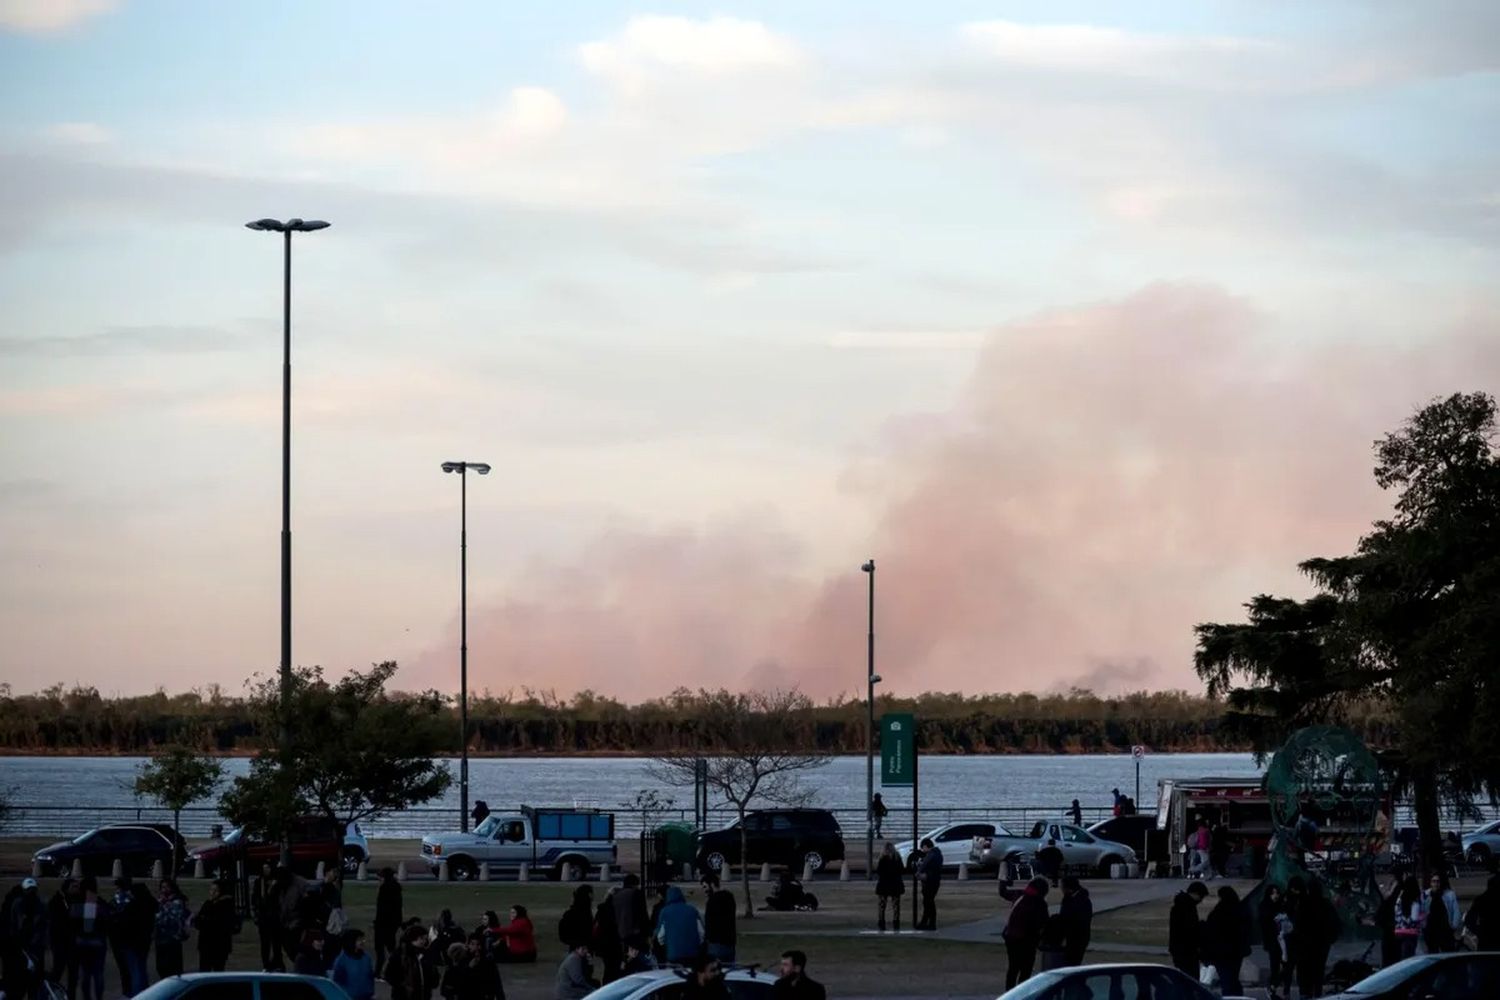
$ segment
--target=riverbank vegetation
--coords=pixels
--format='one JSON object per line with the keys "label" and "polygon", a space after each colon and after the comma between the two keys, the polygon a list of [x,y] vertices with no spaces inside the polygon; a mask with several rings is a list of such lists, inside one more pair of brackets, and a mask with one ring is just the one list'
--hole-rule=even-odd
{"label": "riverbank vegetation", "polygon": [[[876,711],[911,711],[920,719],[922,747],[930,753],[1124,753],[1139,743],[1158,753],[1250,749],[1249,736],[1223,728],[1224,702],[1178,691],[1137,693],[1107,697],[1077,689],[1068,693],[983,695],[925,694],[914,698],[880,697]],[[219,689],[110,698],[91,688],[54,686],[38,693],[19,695],[0,687],[0,754],[147,754],[162,746],[181,745],[222,754],[251,754],[260,748],[252,702]],[[705,708],[719,693],[679,689],[664,697],[632,705],[585,691],[566,699],[544,690],[502,695],[486,693],[470,699],[471,751],[482,754],[651,755],[698,743]],[[794,730],[800,749],[825,753],[863,753],[866,708],[862,700],[843,698],[820,703],[805,702]],[[1374,747],[1389,745],[1392,735],[1385,709],[1353,707],[1344,718]],[[457,708],[449,703],[455,745],[447,749],[457,752]]]}

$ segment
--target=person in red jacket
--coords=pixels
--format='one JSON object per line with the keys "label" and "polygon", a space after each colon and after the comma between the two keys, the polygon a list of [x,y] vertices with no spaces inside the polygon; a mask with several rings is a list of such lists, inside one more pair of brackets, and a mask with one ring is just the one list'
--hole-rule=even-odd
{"label": "person in red jacket", "polygon": [[1038,949],[1049,914],[1046,898],[1049,888],[1047,879],[1038,877],[1031,880],[1024,889],[1018,891],[1011,888],[1012,883],[1008,880],[1000,882],[999,893],[1002,898],[1014,904],[1002,934],[1006,946],[1007,962],[1006,991],[1030,977],[1034,968]]}
{"label": "person in red jacket", "polygon": [[508,963],[531,963],[537,960],[537,950],[534,927],[524,906],[516,905],[510,908],[511,920],[500,928],[505,944],[505,949],[497,952],[496,958],[500,961]]}

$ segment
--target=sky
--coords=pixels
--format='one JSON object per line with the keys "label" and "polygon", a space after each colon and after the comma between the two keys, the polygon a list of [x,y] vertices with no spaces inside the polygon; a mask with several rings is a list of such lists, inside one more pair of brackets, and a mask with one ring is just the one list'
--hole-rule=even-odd
{"label": "sky", "polygon": [[1347,551],[1391,502],[1373,483],[1371,443],[1437,394],[1496,389],[1500,363],[1500,4],[1459,0],[897,3],[551,4],[138,0],[0,0],[0,681],[19,692],[75,682],[119,694],[223,686],[275,669],[279,652],[281,246],[242,223],[266,216],[331,220],[293,244],[294,661],[337,672],[395,658],[399,687],[457,689],[459,484],[443,460],[489,461],[494,473],[468,482],[470,681],[476,691],[592,690],[636,702],[683,686],[863,693],[868,558],[876,559],[877,667],[889,692],[1192,688],[1193,625],[1235,619],[1255,593],[1306,594],[1297,561]]}

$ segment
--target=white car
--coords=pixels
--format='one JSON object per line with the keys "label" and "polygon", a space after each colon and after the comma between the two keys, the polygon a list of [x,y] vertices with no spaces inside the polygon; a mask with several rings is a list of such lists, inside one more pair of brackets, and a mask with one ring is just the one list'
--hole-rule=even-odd
{"label": "white car", "polygon": [[1496,820],[1470,833],[1463,835],[1461,840],[1464,857],[1472,864],[1485,867],[1500,856],[1500,820]]}
{"label": "white car", "polygon": [[[685,970],[664,969],[629,975],[599,988],[588,995],[587,1000],[678,1000],[684,993],[688,974]],[[773,973],[757,971],[753,969],[733,969],[726,974],[724,983],[731,1000],[770,1000],[773,994],[776,977]]]}
{"label": "white car", "polygon": [[[969,863],[972,846],[976,837],[993,838],[998,833],[1004,836],[1004,829],[999,823],[982,821],[957,821],[938,827],[922,835],[922,839],[931,839],[943,855],[945,867],[956,867],[961,863]],[[910,868],[912,855],[919,841],[906,840],[894,844],[896,852],[904,866]]]}

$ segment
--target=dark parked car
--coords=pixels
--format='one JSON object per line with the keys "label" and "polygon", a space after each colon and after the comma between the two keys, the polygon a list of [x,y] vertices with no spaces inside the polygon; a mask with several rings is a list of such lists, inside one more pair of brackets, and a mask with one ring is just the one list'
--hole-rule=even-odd
{"label": "dark parked car", "polygon": [[156,861],[162,862],[163,871],[171,871],[175,842],[182,856],[187,854],[185,845],[169,826],[156,824],[115,824],[101,827],[83,834],[71,841],[64,841],[44,847],[35,853],[34,858],[45,874],[61,876],[70,873],[75,860],[80,861],[84,874],[105,877],[110,875],[115,860],[121,860],[125,874],[138,877],[150,876]]}
{"label": "dark parked car", "polygon": [[1500,952],[1461,952],[1418,956],[1394,964],[1350,986],[1343,992],[1332,995],[1328,1000],[1492,1000],[1500,995]]}
{"label": "dark parked car", "polygon": [[1139,814],[1115,817],[1093,824],[1087,828],[1088,832],[1096,837],[1129,846],[1135,851],[1142,862],[1164,862],[1170,860],[1167,842],[1167,831],[1157,829],[1157,818],[1154,813],[1149,815]]}
{"label": "dark parked car", "polygon": [[284,974],[243,972],[239,973],[195,973],[172,977],[162,980],[136,995],[137,1000],[347,1000],[347,992],[326,978]]}
{"label": "dark parked car", "polygon": [[[769,863],[798,868],[808,864],[815,872],[828,863],[843,860],[845,854],[841,828],[831,812],[820,809],[769,809],[748,812],[744,821],[749,863]],[[739,821],[735,821],[724,828],[699,834],[697,864],[700,869],[722,870],[725,864],[740,864],[741,832]]]}

